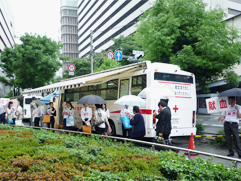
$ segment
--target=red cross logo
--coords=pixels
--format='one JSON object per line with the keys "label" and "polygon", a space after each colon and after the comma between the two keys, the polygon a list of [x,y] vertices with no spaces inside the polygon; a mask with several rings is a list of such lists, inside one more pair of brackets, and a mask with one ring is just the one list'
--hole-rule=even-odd
{"label": "red cross logo", "polygon": [[178,109],[176,104],[175,107],[173,109],[175,112],[175,114]]}

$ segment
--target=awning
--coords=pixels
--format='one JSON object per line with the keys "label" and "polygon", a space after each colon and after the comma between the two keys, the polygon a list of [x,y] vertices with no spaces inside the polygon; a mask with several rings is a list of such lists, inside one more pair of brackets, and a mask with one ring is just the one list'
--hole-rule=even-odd
{"label": "awning", "polygon": [[45,104],[49,104],[52,97],[54,97],[60,94],[58,93],[61,91],[57,90],[56,90],[54,93],[50,94],[47,96],[39,100],[41,101],[45,103]]}
{"label": "awning", "polygon": [[140,62],[138,63],[132,64],[116,68],[103,71],[95,73],[85,75],[68,79],[62,81],[57,83],[29,90],[23,92],[22,94],[27,94],[36,93],[47,92],[64,89],[68,89],[81,87],[84,85],[90,85],[99,84],[107,81],[113,79],[117,78],[122,75],[136,70],[141,68],[145,69],[147,65],[145,64],[148,62]]}

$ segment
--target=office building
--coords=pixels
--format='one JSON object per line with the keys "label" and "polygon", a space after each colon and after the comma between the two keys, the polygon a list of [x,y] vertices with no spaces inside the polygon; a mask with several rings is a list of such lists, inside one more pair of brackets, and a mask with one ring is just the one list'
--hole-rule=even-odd
{"label": "office building", "polygon": [[[78,20],[77,11],[77,4],[78,0],[60,0],[60,4],[61,8],[60,7],[61,21],[60,19],[61,25],[61,39],[63,46],[62,50],[62,54],[65,56],[69,56],[70,57],[70,61],[74,59],[78,58],[78,39],[77,18]],[[67,68],[68,63],[67,62],[63,62],[63,69],[66,70]]]}
{"label": "office building", "polygon": [[211,9],[213,9],[219,7],[224,10],[227,16],[225,19],[228,19],[239,14],[241,14],[241,0],[203,0],[203,2],[207,3],[207,5],[206,10]]}
{"label": "office building", "polygon": [[[1,56],[1,52],[5,49],[3,48],[8,47],[13,48],[15,42],[14,38],[15,32],[15,24],[13,14],[8,0],[1,0],[0,3],[0,54]],[[5,85],[0,82],[0,97],[4,97],[10,90],[10,87],[8,86],[4,86]],[[0,76],[4,76],[4,74],[2,72],[2,70],[0,70]]]}
{"label": "office building", "polygon": [[111,39],[117,38],[121,35],[125,36],[125,37],[135,32],[136,29],[135,24],[140,16],[151,7],[154,0],[101,0],[103,1],[95,0],[80,0],[78,3],[78,43],[79,57],[83,57],[89,55],[90,51],[90,33],[91,29],[94,32],[93,37],[93,43],[95,52],[99,52],[107,49],[115,43]]}

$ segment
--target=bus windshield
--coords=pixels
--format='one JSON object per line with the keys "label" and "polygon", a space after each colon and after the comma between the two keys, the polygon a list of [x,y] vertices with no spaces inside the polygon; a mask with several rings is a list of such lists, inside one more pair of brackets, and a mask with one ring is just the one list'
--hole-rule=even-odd
{"label": "bus windshield", "polygon": [[29,104],[34,100],[39,100],[41,98],[26,98],[25,100],[25,104]]}
{"label": "bus windshield", "polygon": [[155,72],[154,75],[154,80],[170,81],[173,82],[189,83],[193,84],[193,78],[192,76],[182,75],[175,74],[165,73]]}

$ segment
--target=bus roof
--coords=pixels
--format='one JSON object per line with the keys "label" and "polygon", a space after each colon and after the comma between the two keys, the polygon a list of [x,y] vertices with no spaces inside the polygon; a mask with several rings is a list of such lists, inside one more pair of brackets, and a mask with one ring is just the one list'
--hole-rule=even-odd
{"label": "bus roof", "polygon": [[[117,78],[122,75],[136,70],[142,68],[142,69],[146,69],[147,68],[147,64],[151,64],[151,62],[149,61],[143,61],[145,62],[141,62],[128,65],[124,66],[99,72],[85,75],[72,78],[63,80],[63,81],[45,86],[29,90],[25,91],[21,94],[27,94],[36,93],[47,92],[57,90],[74,88],[81,87],[79,86],[85,85],[92,84],[110,80],[110,76],[112,80],[114,76],[116,78]],[[98,79],[98,82],[95,82],[96,79]]]}

